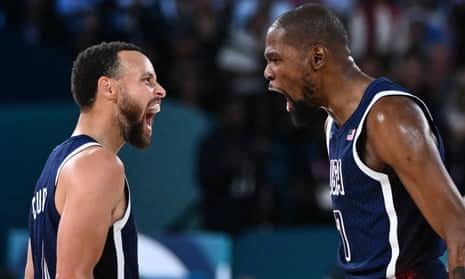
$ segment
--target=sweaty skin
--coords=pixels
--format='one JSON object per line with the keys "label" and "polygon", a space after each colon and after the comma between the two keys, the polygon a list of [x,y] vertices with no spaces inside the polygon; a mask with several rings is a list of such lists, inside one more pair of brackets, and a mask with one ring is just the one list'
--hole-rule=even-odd
{"label": "sweaty skin", "polygon": [[[131,135],[141,147],[149,146],[152,133],[152,122],[156,113],[160,111],[161,100],[166,96],[165,90],[158,82],[153,66],[148,58],[140,52],[123,50],[118,53],[120,72],[117,78],[102,76],[98,79],[95,102],[90,110],[82,110],[73,135],[87,135],[94,138],[102,147],[89,147],[71,158],[63,165],[56,184],[55,197],[55,205],[60,217],[60,221],[57,234],[56,278],[93,278],[94,268],[102,256],[110,227],[124,216],[128,207],[125,189],[125,178],[124,165],[116,154],[126,142],[134,144],[131,140]],[[25,278],[34,278],[34,272],[30,241],[29,239],[28,256],[25,271]],[[130,110],[132,119],[125,115],[123,109]]]}
{"label": "sweaty skin", "polygon": [[[388,169],[393,170],[400,179],[413,200],[430,225],[446,242],[448,249],[448,267],[450,279],[464,279],[465,251],[465,205],[442,161],[437,146],[437,141],[423,112],[415,102],[407,97],[389,96],[381,99],[373,106],[366,119],[365,140],[362,152],[364,162],[372,169],[382,171]],[[269,90],[286,96],[288,111],[293,109],[292,102],[300,102],[310,100],[309,107],[319,106],[325,109],[340,127],[347,121],[359,104],[365,90],[373,79],[364,74],[354,63],[347,48],[330,48],[321,44],[316,44],[304,50],[289,45],[283,38],[286,31],[277,24],[273,24],[268,31],[264,55],[267,63],[263,74],[269,82]],[[303,89],[305,84],[312,84],[311,100]]]}
{"label": "sweaty skin", "polygon": [[366,141],[364,147],[364,162],[370,167],[379,171],[384,171],[389,167],[393,169],[426,219],[437,233],[446,241],[449,252],[449,262],[450,278],[464,278],[464,263],[465,247],[464,238],[465,224],[464,220],[465,212],[462,199],[450,176],[444,166],[437,148],[437,141],[423,112],[413,101],[406,97],[397,96],[393,97],[385,97],[375,104],[368,115],[366,123]]}

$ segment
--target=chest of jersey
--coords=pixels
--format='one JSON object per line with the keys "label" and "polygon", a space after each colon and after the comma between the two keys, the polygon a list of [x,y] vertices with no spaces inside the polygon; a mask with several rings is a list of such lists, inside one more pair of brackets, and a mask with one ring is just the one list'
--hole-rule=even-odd
{"label": "chest of jersey", "polygon": [[379,180],[374,179],[367,174],[356,161],[361,161],[354,152],[358,152],[354,148],[354,142],[352,134],[356,133],[356,128],[349,127],[338,131],[333,125],[332,134],[329,141],[330,174],[329,179],[330,193],[334,207],[341,209],[348,207],[352,210],[357,209],[359,214],[365,214],[367,210],[371,215],[375,213],[373,205],[383,203],[382,188]]}

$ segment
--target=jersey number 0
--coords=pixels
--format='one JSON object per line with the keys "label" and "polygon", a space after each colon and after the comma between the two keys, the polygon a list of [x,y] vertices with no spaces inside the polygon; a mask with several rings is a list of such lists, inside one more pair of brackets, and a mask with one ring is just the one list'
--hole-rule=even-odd
{"label": "jersey number 0", "polygon": [[345,259],[348,262],[352,261],[351,260],[351,254],[349,242],[346,233],[343,219],[342,214],[340,210],[333,210],[333,212],[336,224],[337,229],[339,232],[341,238]]}

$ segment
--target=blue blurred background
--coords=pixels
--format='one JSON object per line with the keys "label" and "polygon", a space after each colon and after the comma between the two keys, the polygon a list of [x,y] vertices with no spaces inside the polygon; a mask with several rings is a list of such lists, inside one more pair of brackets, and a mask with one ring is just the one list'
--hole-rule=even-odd
{"label": "blue blurred background", "polygon": [[[262,72],[264,68],[263,49],[266,29],[276,16],[307,1],[292,0],[0,0],[0,147],[0,175],[2,182],[0,189],[0,278],[14,278],[22,272],[29,205],[34,184],[51,149],[71,134],[79,113],[72,100],[69,83],[71,64],[79,51],[92,44],[105,40],[125,40],[141,45],[153,62],[161,84],[167,89],[168,96],[156,118],[152,147],[142,152],[126,145],[121,152],[133,194],[134,208],[142,241],[142,276],[149,278],[208,279],[339,278],[340,274],[334,265],[338,238],[331,219],[328,189],[328,166],[322,131],[323,113],[316,125],[300,131],[294,129],[285,110],[285,100],[275,94],[268,94]],[[415,0],[322,0],[317,2],[332,8],[341,18],[349,31],[353,56],[363,70],[373,76],[385,76],[401,84],[427,103],[446,141],[448,168],[463,195],[465,179],[465,1]]]}

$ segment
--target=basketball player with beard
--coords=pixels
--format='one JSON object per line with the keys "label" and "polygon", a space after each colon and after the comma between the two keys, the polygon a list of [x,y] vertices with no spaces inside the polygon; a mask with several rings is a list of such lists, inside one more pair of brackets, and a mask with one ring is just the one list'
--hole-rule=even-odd
{"label": "basketball player with beard", "polygon": [[[385,78],[372,78],[363,73],[356,65],[350,54],[347,34],[342,24],[333,12],[321,5],[307,4],[287,12],[276,19],[268,30],[264,55],[267,62],[264,74],[269,83],[269,90],[285,95],[287,102],[286,107],[296,125],[303,126],[310,122],[314,111],[321,106],[328,114],[325,129],[330,165],[330,193],[332,200],[335,222],[341,238],[337,262],[348,278],[448,278],[465,278],[465,205],[455,185],[444,166],[443,159],[444,150],[440,135],[426,106],[422,101],[398,85]],[[449,275],[439,258],[445,251],[448,247],[448,265]]]}
{"label": "basketball player with beard", "polygon": [[167,93],[158,82],[156,74],[150,61],[136,45],[122,42],[109,42],[89,47],[80,53],[74,62],[71,79],[71,91],[80,111],[79,119],[72,135],[52,151],[37,182],[32,199],[29,220],[30,235],[25,278],[138,278],[137,245],[137,232],[131,209],[130,191],[125,175],[124,166],[117,154],[123,145],[127,142],[139,148],[147,148],[151,142],[153,117],[160,111],[161,102]]}

